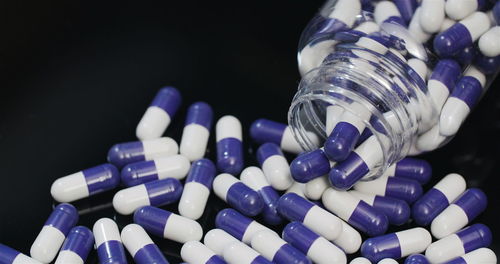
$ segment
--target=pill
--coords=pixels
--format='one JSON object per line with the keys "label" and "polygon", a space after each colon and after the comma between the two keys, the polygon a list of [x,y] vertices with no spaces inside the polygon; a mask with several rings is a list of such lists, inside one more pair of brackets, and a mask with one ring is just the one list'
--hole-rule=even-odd
{"label": "pill", "polygon": [[416,0],[394,0],[393,2],[397,7],[401,16],[406,22],[410,21],[415,12],[416,8],[417,8],[418,4]]}
{"label": "pill", "polygon": [[215,165],[209,159],[201,159],[196,161],[192,164],[184,186],[183,192],[179,202],[178,208],[180,215],[195,220],[201,217],[205,209],[209,197],[216,171]]}
{"label": "pill", "polygon": [[475,11],[482,9],[486,3],[486,1],[484,0],[447,0],[445,7],[446,15],[450,18],[454,20],[460,20],[466,17],[471,14]]}
{"label": "pill", "polygon": [[431,38],[432,34],[425,31],[424,30],[421,25],[420,22],[421,7],[418,7],[415,12],[409,24],[408,29],[408,30],[413,38],[421,43],[425,43],[426,42]]}
{"label": "pill", "polygon": [[497,44],[500,42],[500,26],[495,26],[490,29],[480,37],[479,42],[478,41],[479,48],[482,53],[483,54],[488,57],[494,57],[500,55],[500,49]]}
{"label": "pill", "polygon": [[436,109],[439,111],[442,107],[449,95],[453,90],[458,79],[461,73],[460,65],[456,61],[449,59],[444,59],[438,61],[432,73],[428,82],[428,90],[429,94],[433,101]]}
{"label": "pill", "polygon": [[486,226],[482,224],[474,224],[457,232],[457,233],[449,235],[431,244],[425,251],[425,255],[431,263],[442,263],[463,255],[476,249],[489,246],[492,241],[492,235],[490,229]]}
{"label": "pill", "polygon": [[366,259],[368,258],[360,257],[358,257],[354,259],[348,264],[371,264],[370,260]]}
{"label": "pill", "polygon": [[112,220],[108,218],[102,218],[95,222],[93,227],[93,231],[95,239],[95,245],[97,252],[99,263],[106,264],[126,264],[127,262],[123,245],[121,239],[119,230],[117,224]]}
{"label": "pill", "polygon": [[43,263],[49,263],[54,259],[63,243],[71,228],[75,226],[79,218],[76,208],[70,204],[63,203],[56,206],[45,223],[41,231],[36,238],[31,247],[30,252],[31,257]]}
{"label": "pill", "polygon": [[218,197],[243,214],[251,217],[255,216],[261,212],[264,206],[264,202],[258,193],[233,176],[226,173],[222,173],[215,177],[213,184],[213,190],[217,197]]}
{"label": "pill", "polygon": [[65,264],[69,263],[74,264],[85,263],[88,255],[93,247],[94,243],[94,237],[91,231],[87,228],[83,226],[78,226],[71,229],[67,236],[67,238],[64,242],[56,260],[54,264]]}
{"label": "pill", "polygon": [[424,255],[420,254],[415,254],[408,256],[405,261],[404,264],[430,264],[430,263]]}
{"label": "pill", "polygon": [[236,241],[228,245],[223,251],[223,257],[225,261],[229,264],[273,264],[262,256],[256,251],[240,241]]}
{"label": "pill", "polygon": [[342,249],[343,249],[346,254],[352,254],[358,251],[361,245],[362,241],[361,234],[347,223],[339,219],[341,221],[342,225],[342,230],[339,235],[336,239],[332,240],[333,243]]}
{"label": "pill", "polygon": [[302,197],[299,196],[293,193],[288,193],[281,197],[278,202],[278,211],[282,216],[290,221],[297,221],[302,223],[313,231],[331,241],[336,239],[342,231],[342,223],[338,217]]}
{"label": "pill", "polygon": [[421,9],[420,14],[420,24],[423,30],[428,33],[437,33],[445,17],[445,0],[422,0],[420,5]]}
{"label": "pill", "polygon": [[390,166],[384,173],[385,175],[404,178],[414,180],[418,182],[423,185],[427,183],[431,179],[432,173],[432,168],[430,164],[426,161],[421,159],[406,157],[399,161],[394,165]]}
{"label": "pill", "polygon": [[324,175],[324,176],[319,177],[310,181],[305,184],[304,193],[305,197],[311,200],[319,200],[326,189],[330,187],[329,178],[328,180],[328,175]]}
{"label": "pill", "polygon": [[204,102],[196,102],[191,105],[188,110],[180,144],[180,154],[186,157],[191,161],[194,161],[202,158],[205,154],[209,137],[213,119],[213,112],[211,106]]}
{"label": "pill", "polygon": [[193,220],[162,209],[150,206],[145,206],[136,210],[134,214],[134,222],[139,225],[152,234],[156,236],[182,243],[189,241],[198,241],[202,238],[203,232],[201,225],[197,222]]}
{"label": "pill", "polygon": [[165,130],[166,130],[181,104],[181,96],[178,90],[173,87],[165,87],[160,89],[141,119],[136,129],[136,136],[141,140],[152,139],[161,137]]}
{"label": "pill", "polygon": [[293,181],[295,182],[284,192],[287,193],[293,193],[298,195],[301,197],[306,198],[305,193],[305,183],[301,183],[297,182]]}
{"label": "pill", "polygon": [[363,193],[373,194],[382,196],[386,196],[398,199],[405,201],[409,204],[411,204],[415,201],[422,195],[423,191],[421,185],[416,181],[403,178],[383,176],[379,178],[371,181],[366,181],[358,182],[354,187],[354,189]]}
{"label": "pill", "polygon": [[242,138],[242,129],[240,121],[236,117],[227,115],[219,119],[216,125],[216,133],[217,165],[219,171],[236,175],[240,173],[244,165],[243,153]]}
{"label": "pill", "polygon": [[467,225],[486,209],[487,203],[487,197],[482,190],[475,188],[470,188],[464,192],[451,204],[432,221],[431,226],[431,231],[434,237],[438,239],[442,238],[456,232]]}
{"label": "pill", "polygon": [[475,45],[474,45],[466,48],[454,55],[453,58],[462,65],[467,66],[465,65],[470,65],[473,61],[479,54],[479,52]]}
{"label": "pill", "polygon": [[213,229],[209,231],[205,234],[205,235],[203,243],[210,249],[218,255],[221,256],[223,255],[223,250],[229,245],[235,242],[238,242],[238,240],[225,231],[221,229]]}
{"label": "pill", "polygon": [[11,264],[40,264],[42,263],[38,261],[14,249],[2,244],[0,244],[0,263]]}
{"label": "pill", "polygon": [[67,176],[58,179],[52,184],[50,192],[54,199],[59,202],[72,202],[96,194],[116,188],[120,182],[119,172],[115,166],[106,163],[98,166],[83,170]]}
{"label": "pill", "polygon": [[182,184],[177,179],[171,178],[154,181],[124,189],[116,193],[113,198],[113,206],[116,211],[121,214],[126,215],[132,214],[138,208],[146,205],[159,206],[170,204],[179,200],[183,190]]}
{"label": "pill", "polygon": [[412,218],[418,225],[425,226],[429,225],[432,221],[435,218],[444,210],[461,194],[465,191],[466,187],[465,179],[461,175],[454,173],[447,175],[443,178],[420,198],[416,201],[412,207]]}
{"label": "pill", "polygon": [[133,258],[135,263],[140,264],[148,264],[152,263],[163,264],[167,264],[169,263],[164,256],[158,247],[151,239],[144,229],[140,226],[136,224],[129,224],[123,228],[121,234],[121,238],[125,247],[130,254]]}
{"label": "pill", "polygon": [[407,222],[410,216],[411,211],[409,205],[405,201],[388,197],[380,196],[379,195],[367,194],[356,191],[352,190],[354,191],[349,191],[350,194],[362,200],[375,209],[381,212],[386,215],[388,220],[390,224],[395,225],[401,225]]}
{"label": "pill", "polygon": [[386,258],[381,260],[376,264],[397,264],[399,263],[395,260],[391,258]]}
{"label": "pill", "polygon": [[224,264],[226,263],[222,258],[218,256],[211,250],[205,245],[198,241],[188,241],[183,245],[181,249],[180,254],[183,260],[191,264]]}
{"label": "pill", "polygon": [[[326,107],[325,127],[325,131],[327,135],[330,135],[333,130],[340,119],[344,111],[343,107],[339,105],[330,105]],[[376,25],[374,26],[378,28],[378,27],[379,26],[372,22],[365,22],[360,25],[361,26],[367,24],[365,23],[370,23],[370,25]],[[361,34],[365,34],[366,33],[360,32]],[[356,30],[351,30],[354,31]],[[360,31],[355,31],[358,32]]]}
{"label": "pill", "polygon": [[228,208],[222,210],[218,213],[216,217],[215,222],[216,227],[225,231],[233,237],[244,242],[249,245],[254,235],[258,232],[262,230],[267,230],[271,231],[269,228],[261,224],[256,221],[245,216],[233,209]]}
{"label": "pill", "polygon": [[280,191],[285,190],[291,186],[293,182],[293,180],[291,176],[290,167],[279,146],[273,143],[263,143],[257,150],[256,157],[257,155],[257,160],[261,167],[268,181],[274,189]]}
{"label": "pill", "polygon": [[418,227],[398,232],[392,233],[377,237],[370,238],[366,240],[363,243],[361,247],[361,255],[373,262],[377,262],[385,258],[389,258],[398,259],[413,254],[422,252],[432,243],[432,238],[429,232],[423,228]]}
{"label": "pill", "polygon": [[168,178],[183,179],[187,174],[190,167],[190,163],[188,159],[181,155],[173,155],[170,156],[158,158],[148,161],[142,161],[126,165],[121,172],[121,181],[125,186],[129,187],[153,181]]}
{"label": "pill", "polygon": [[322,199],[324,206],[330,211],[360,231],[370,236],[377,236],[386,232],[388,227],[388,219],[383,213],[375,209],[362,200],[352,195],[348,192],[336,190],[332,188],[328,188],[323,194]]}
{"label": "pill", "polygon": [[497,263],[497,259],[496,255],[491,249],[487,248],[481,248],[474,250],[462,256],[449,261],[448,264],[472,264],[476,263],[487,264],[495,264]]}
{"label": "pill", "polygon": [[329,173],[332,166],[336,163],[330,161],[327,157],[325,153],[323,147],[315,150],[301,154],[291,162],[290,167],[290,171],[292,176],[294,180],[301,183],[305,183]]}
{"label": "pill", "polygon": [[397,7],[394,2],[388,1],[381,1],[377,3],[376,3],[374,11],[374,18],[376,23],[380,25],[383,23],[396,23],[406,27],[406,23],[399,11]]}
{"label": "pill", "polygon": [[419,151],[424,152],[433,150],[444,144],[450,140],[451,138],[440,134],[439,128],[439,124],[435,124],[432,128],[417,137],[416,146]]}
{"label": "pill", "polygon": [[282,236],[285,241],[305,254],[315,263],[319,264],[340,263],[346,263],[347,259],[345,253],[339,248],[321,236],[320,236],[299,222],[291,222],[283,228]]}
{"label": "pill", "polygon": [[[482,12],[474,12],[445,31],[437,35],[434,39],[433,44],[434,50],[439,56],[444,57],[452,56],[469,46],[470,46],[484,33],[490,28],[490,22],[488,16]],[[440,2],[433,0],[427,0],[433,2]]]}
{"label": "pill", "polygon": [[311,70],[320,66],[327,56],[333,52],[338,41],[329,39],[323,39],[319,38],[316,41],[312,40],[299,51],[297,55],[297,59],[300,75],[303,76],[307,74]]}
{"label": "pill", "polygon": [[348,28],[352,27],[357,17],[361,11],[361,2],[358,0],[340,0],[335,3],[335,8],[333,8],[331,12],[328,16],[330,19],[342,22],[345,26],[342,28]]}
{"label": "pill", "polygon": [[281,238],[275,233],[271,231],[263,230],[256,233],[253,237],[251,241],[251,245],[253,249],[262,254],[262,256],[276,264],[311,264],[311,261],[301,252],[297,249],[293,247]]}
{"label": "pill", "polygon": [[474,64],[479,70],[485,74],[494,74],[500,66],[500,55],[495,57],[488,57],[481,54],[480,54],[474,59]]}
{"label": "pill", "polygon": [[279,215],[276,208],[280,195],[271,186],[267,181],[261,169],[257,167],[252,166],[244,169],[240,176],[241,181],[255,191],[259,193],[262,199],[264,206],[262,212],[263,221],[268,224],[273,225],[277,225],[281,223],[283,219]]}
{"label": "pill", "polygon": [[150,160],[164,156],[176,155],[178,151],[178,145],[172,138],[166,137],[161,137],[161,138],[139,141],[121,143],[112,146],[109,151],[107,157],[107,161],[119,168],[121,168],[127,164],[141,161]]}

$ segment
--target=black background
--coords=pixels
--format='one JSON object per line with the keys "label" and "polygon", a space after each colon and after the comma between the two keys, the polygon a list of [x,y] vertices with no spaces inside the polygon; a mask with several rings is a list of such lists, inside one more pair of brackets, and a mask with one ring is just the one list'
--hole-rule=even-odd
{"label": "black background", "polygon": [[[53,202],[49,192],[51,183],[57,178],[105,162],[107,150],[115,143],[134,140],[136,125],[157,90],[164,85],[175,85],[182,93],[184,104],[166,134],[180,140],[186,107],[192,102],[203,100],[213,105],[216,118],[228,113],[240,117],[246,133],[253,120],[262,117],[284,122],[290,102],[300,79],[296,64],[296,49],[300,33],[322,2],[289,0],[285,1],[208,1],[197,3],[190,1],[124,1],[117,3],[102,1],[4,1],[1,5],[0,78],[0,242],[27,253],[52,208]],[[423,156],[433,164],[434,182],[449,172],[460,172],[467,178],[469,186],[482,187],[489,196],[489,208],[475,221],[487,224],[493,231],[495,240],[500,231],[497,222],[500,198],[499,190],[500,116],[500,97],[497,80],[454,140],[448,146]],[[100,216],[114,217],[122,226],[130,221],[130,217],[116,216],[110,205],[113,192],[74,203],[81,212],[81,224],[90,227]],[[207,232],[213,225],[213,215],[225,205],[212,196],[210,205],[201,221]],[[156,239],[172,263],[177,263],[180,245]],[[248,165],[256,164],[249,144]],[[213,157],[213,136],[208,156]],[[95,252],[87,262],[96,263]],[[499,242],[491,246],[499,253]],[[165,208],[175,210],[175,206]]]}

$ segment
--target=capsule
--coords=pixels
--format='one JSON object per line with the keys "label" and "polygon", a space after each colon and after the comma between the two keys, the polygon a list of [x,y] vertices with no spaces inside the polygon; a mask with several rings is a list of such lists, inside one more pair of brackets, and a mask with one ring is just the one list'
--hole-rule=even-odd
{"label": "capsule", "polygon": [[209,231],[205,235],[203,243],[207,246],[207,247],[218,255],[221,256],[223,255],[223,250],[229,245],[235,242],[239,242],[239,240],[235,238],[222,229],[213,229]]}
{"label": "capsule", "polygon": [[144,140],[158,138],[164,133],[181,104],[181,96],[178,90],[173,87],[165,87],[159,90],[152,102],[141,119],[136,129],[136,135],[140,140]]}
{"label": "capsule", "polygon": [[202,238],[203,232],[202,228],[199,223],[193,220],[162,209],[150,206],[145,206],[136,210],[134,214],[134,222],[139,225],[152,234],[156,236],[182,243],[189,241],[198,241]]}
{"label": "capsule", "polygon": [[42,263],[20,252],[5,245],[1,244],[0,245],[0,263],[5,264],[40,264]]}
{"label": "capsule", "polygon": [[211,250],[205,245],[198,241],[188,241],[183,245],[181,249],[180,254],[183,260],[191,264],[224,264],[226,263],[222,258],[218,256]]}
{"label": "capsule", "polygon": [[482,224],[474,224],[457,232],[457,233],[449,235],[431,244],[425,252],[425,255],[431,263],[442,263],[453,259],[459,257],[476,249],[489,246],[492,241],[492,235],[490,229],[486,226]]}
{"label": "capsule", "polygon": [[319,264],[340,263],[346,263],[347,259],[345,253],[339,248],[324,238],[320,236],[299,222],[292,222],[285,226],[283,230],[282,236],[285,241],[305,254],[315,263]]}
{"label": "capsule", "polygon": [[304,193],[305,197],[311,200],[319,200],[326,189],[330,187],[329,178],[328,180],[328,175],[325,175],[314,179],[310,181],[305,184]]}
{"label": "capsule", "polygon": [[192,164],[191,168],[187,177],[183,192],[178,207],[179,213],[183,216],[195,220],[201,217],[205,209],[209,197],[216,171],[215,165],[209,159],[200,159]]}
{"label": "capsule", "polygon": [[99,263],[106,264],[126,264],[127,260],[117,224],[112,220],[108,218],[102,218],[95,222],[93,227],[93,231],[95,239],[95,245],[97,252]]}
{"label": "capsule", "polygon": [[406,27],[406,23],[401,14],[395,3],[394,3],[390,1],[380,1],[375,5],[374,14],[374,18],[377,24],[382,25],[380,24],[387,23],[396,23]]}
{"label": "capsule", "polygon": [[262,256],[256,251],[240,241],[236,241],[228,245],[223,251],[223,257],[225,261],[229,264],[273,264]]}
{"label": "capsule", "polygon": [[[449,57],[454,55],[467,47],[472,45],[478,38],[490,28],[490,21],[487,15],[481,12],[474,12],[472,14],[455,24],[445,31],[439,34],[434,38],[433,45],[435,52],[442,57]],[[427,0],[431,2],[436,0]]]}
{"label": "capsule", "polygon": [[242,129],[240,121],[236,117],[227,115],[219,119],[216,125],[216,129],[217,167],[219,171],[236,175],[240,173],[244,165],[243,153],[242,138]]}
{"label": "capsule", "polygon": [[404,20],[404,21],[409,22],[414,14],[416,9],[417,9],[418,4],[416,0],[394,0],[393,2],[397,7],[401,16]]}
{"label": "capsule", "polygon": [[423,185],[427,183],[431,179],[432,173],[432,167],[427,161],[420,159],[406,157],[399,161],[395,164],[391,166],[385,171],[385,175],[404,178],[414,180],[418,182]]}
{"label": "capsule", "polygon": [[431,231],[434,237],[439,239],[454,233],[464,227],[473,220],[486,209],[487,203],[487,197],[482,190],[475,188],[470,188],[463,193],[450,205],[433,220],[431,224]]}
{"label": "capsule", "polygon": [[310,260],[301,252],[295,248],[282,239],[275,233],[271,231],[263,230],[256,233],[253,237],[251,241],[251,245],[256,251],[260,253],[267,259],[277,264],[312,264]]}
{"label": "capsule", "polygon": [[83,170],[67,176],[58,179],[51,185],[51,194],[54,199],[59,202],[71,202],[115,188],[119,185],[120,181],[119,172],[115,166],[106,163],[98,166]]}
{"label": "capsule", "polygon": [[430,263],[426,257],[424,255],[420,254],[414,254],[409,256],[408,256],[405,261],[404,264],[430,264]]}
{"label": "capsule", "polygon": [[417,200],[422,194],[423,190],[420,184],[416,181],[402,178],[383,176],[379,178],[371,181],[358,182],[354,187],[354,189],[363,193],[372,194],[394,198],[399,199],[405,201],[409,204],[411,204]]}
{"label": "capsule", "polygon": [[376,264],[397,264],[399,263],[395,260],[391,258],[386,258],[381,260]]}
{"label": "capsule", "polygon": [[272,225],[277,225],[281,223],[282,219],[279,215],[276,209],[278,201],[280,197],[276,190],[272,188],[265,178],[264,174],[260,168],[256,167],[248,167],[243,170],[240,176],[241,181],[255,191],[259,193],[262,199],[264,206],[262,212],[263,219],[265,223]]}
{"label": "capsule", "polygon": [[366,258],[362,257],[358,257],[354,259],[348,264],[371,264],[371,261]]}
{"label": "capsule", "polygon": [[183,189],[182,185],[177,179],[171,178],[166,178],[168,179],[159,180],[127,188],[117,192],[113,198],[113,206],[116,211],[121,214],[126,215],[132,214],[137,208],[148,205],[156,206],[160,206],[173,203],[179,200]]}
{"label": "capsule", "polygon": [[214,193],[221,199],[240,212],[250,217],[255,216],[261,212],[264,206],[264,202],[258,193],[233,176],[226,173],[219,174],[214,180],[213,185]]}
{"label": "capsule", "polygon": [[443,59],[436,64],[428,82],[428,91],[435,105],[436,109],[440,110],[451,92],[452,92],[458,79],[461,74],[461,70],[460,66],[456,61],[449,59]]}
{"label": "capsule", "polygon": [[367,239],[361,246],[361,255],[373,262],[377,262],[385,258],[399,259],[412,254],[423,252],[432,242],[432,238],[429,232],[423,228],[418,227],[377,237]]}
{"label": "capsule", "polygon": [[446,15],[450,18],[454,20],[460,20],[468,16],[474,12],[483,9],[487,1],[481,0],[447,0],[445,7]]}
{"label": "capsule", "polygon": [[249,245],[254,235],[258,232],[262,230],[267,230],[271,231],[270,229],[254,220],[251,219],[241,214],[233,209],[227,208],[219,212],[216,217],[215,222],[216,227],[225,231],[233,237],[244,242]]}
{"label": "capsule", "polygon": [[405,201],[388,197],[380,196],[379,195],[367,194],[356,191],[352,190],[354,191],[349,191],[350,194],[362,200],[375,209],[383,213],[387,218],[390,224],[395,225],[401,225],[407,222],[410,216],[411,211],[409,205]]}
{"label": "capsule", "polygon": [[497,45],[500,41],[500,26],[494,26],[481,36],[478,43],[481,53],[488,57],[494,57],[500,55],[500,49],[498,45]]}
{"label": "capsule", "polygon": [[161,137],[161,138],[139,141],[129,142],[113,145],[108,152],[107,161],[120,168],[128,164],[143,161],[152,160],[160,157],[174,155],[178,153],[178,145],[174,139],[167,137]]}
{"label": "capsule", "polygon": [[205,154],[213,120],[213,110],[206,102],[196,102],[191,105],[188,110],[180,144],[180,154],[186,157],[191,161],[194,161],[202,158]]}
{"label": "capsule", "polygon": [[175,155],[171,156],[163,157],[149,161],[145,161],[129,164],[124,167],[121,172],[121,180],[125,186],[129,187],[153,181],[168,178],[183,179],[187,174],[190,167],[190,163],[188,159],[181,155]]}
{"label": "capsule", "polygon": [[432,188],[414,203],[412,207],[412,217],[417,224],[423,226],[427,226],[444,210],[461,194],[465,191],[466,187],[465,179],[459,174],[452,173],[447,175],[442,179]]}
{"label": "capsule", "polygon": [[54,259],[63,243],[71,228],[75,226],[79,218],[76,208],[70,204],[63,203],[56,206],[45,223],[41,231],[31,246],[30,253],[31,257],[43,263],[49,263]]}
{"label": "capsule", "polygon": [[342,224],[341,220],[331,213],[294,193],[288,193],[281,197],[278,202],[278,212],[282,216],[290,221],[297,221],[303,223],[304,225],[320,235],[331,241],[339,237],[342,231]]}
{"label": "capsule", "polygon": [[293,182],[293,180],[291,176],[290,167],[279,146],[273,143],[263,143],[257,150],[256,157],[257,155],[257,160],[263,171],[268,181],[275,190],[281,191],[285,190],[291,186]]}
{"label": "capsule", "polygon": [[440,134],[439,128],[439,124],[435,124],[432,128],[420,135],[417,139],[416,146],[418,150],[422,152],[434,150],[435,149],[447,142],[452,138],[450,137],[444,136]]}
{"label": "capsule", "polygon": [[481,248],[474,250],[460,257],[454,259],[446,263],[449,264],[473,264],[477,263],[488,264],[495,264],[497,263],[497,259],[496,255],[491,249],[487,248]]}
{"label": "capsule", "polygon": [[314,179],[322,176],[328,173],[332,167],[335,163],[330,161],[327,157],[325,153],[323,147],[318,149],[304,153],[295,158],[290,165],[291,174],[294,180],[301,183],[306,183]]}
{"label": "capsule", "polygon": [[133,258],[135,263],[140,264],[148,264],[152,263],[159,264],[167,264],[169,263],[164,256],[158,247],[151,239],[146,232],[142,227],[136,224],[129,224],[123,228],[121,235],[121,239],[123,243],[127,250]]}
{"label": "capsule", "polygon": [[497,71],[500,66],[500,55],[495,57],[488,57],[481,54],[480,54],[474,59],[474,64],[479,70],[485,74],[493,74]]}
{"label": "capsule", "polygon": [[426,42],[431,38],[432,34],[433,33],[427,33],[422,27],[420,23],[420,21],[421,7],[418,7],[415,12],[409,24],[408,29],[408,30],[413,38],[421,43],[425,43]]}
{"label": "capsule", "polygon": [[420,7],[421,8],[420,15],[420,24],[423,30],[428,33],[434,33],[438,32],[443,21],[445,17],[445,0],[422,0]]}
{"label": "capsule", "polygon": [[94,237],[91,231],[87,228],[83,226],[78,226],[71,229],[65,241],[62,246],[61,250],[54,264],[66,264],[68,263],[75,264],[79,263],[84,264],[86,260],[88,255],[93,247],[94,243]]}

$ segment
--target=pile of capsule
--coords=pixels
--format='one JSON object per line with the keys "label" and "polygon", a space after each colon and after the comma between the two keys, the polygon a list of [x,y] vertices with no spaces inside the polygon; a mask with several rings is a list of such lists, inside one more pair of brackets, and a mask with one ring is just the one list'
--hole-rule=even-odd
{"label": "pile of capsule", "polygon": [[[211,129],[213,116],[211,107],[203,102],[193,103],[188,110],[180,146],[171,138],[161,137],[180,106],[182,98],[176,88],[166,87],[159,91],[136,128],[139,141],[116,144],[109,150],[107,163],[57,179],[51,187],[52,197],[58,202],[32,245],[30,257],[0,243],[0,264],[55,263],[65,264],[84,263],[92,248],[96,249],[100,263],[127,263],[125,248],[138,264],[169,263],[150,235],[182,243],[181,258],[188,263],[197,264],[328,263],[347,263],[347,255],[360,251],[362,256],[349,263],[397,263],[397,259],[408,257],[404,263],[496,263],[496,256],[488,247],[492,241],[490,229],[482,224],[468,225],[487,207],[486,195],[479,189],[466,189],[465,179],[457,174],[447,175],[424,195],[421,186],[430,180],[431,168],[427,162],[412,158],[403,159],[377,181],[358,183],[352,191],[340,191],[331,187],[325,175],[304,183],[295,180],[297,171],[291,169],[282,151],[294,154],[301,152],[287,125],[260,118],[251,125],[250,136],[259,146],[256,152],[256,158],[260,166],[244,167],[242,137],[242,127],[238,119],[232,116],[223,116],[217,121],[215,129],[216,147],[216,164],[204,158]],[[115,193],[112,204],[116,212],[122,215],[133,215],[133,223],[120,230],[113,219],[103,218],[95,222],[92,231],[84,226],[76,226],[79,219],[78,211],[70,203],[89,196],[118,188],[121,184],[124,188]],[[212,189],[214,194],[230,207],[219,211],[215,220],[216,229],[205,232],[197,221],[203,214]],[[437,240],[433,244],[431,234],[422,227],[386,234],[389,224],[399,226],[411,221],[420,226],[430,226],[432,234]],[[178,202],[178,214],[158,207]],[[262,220],[263,224],[256,221],[255,216]],[[361,233],[367,238],[363,243]]]}

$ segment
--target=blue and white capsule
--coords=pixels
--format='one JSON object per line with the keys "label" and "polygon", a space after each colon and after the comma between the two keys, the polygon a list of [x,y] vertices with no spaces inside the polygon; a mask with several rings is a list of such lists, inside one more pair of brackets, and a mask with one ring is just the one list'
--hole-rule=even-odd
{"label": "blue and white capsule", "polygon": [[285,190],[291,186],[293,182],[292,175],[291,177],[290,167],[279,146],[273,143],[263,143],[257,150],[256,157],[257,155],[257,160],[264,173],[268,181],[273,188],[279,191]]}
{"label": "blue and white capsule", "polygon": [[380,25],[384,23],[396,23],[403,26],[406,26],[406,22],[403,18],[398,8],[394,2],[390,1],[381,1],[375,4],[374,15],[375,22]]}
{"label": "blue and white capsule", "polygon": [[79,218],[76,208],[70,204],[63,203],[56,206],[45,223],[41,231],[31,246],[30,253],[31,257],[43,263],[49,263],[54,259],[63,243],[70,230],[75,226]]}
{"label": "blue and white capsule", "polygon": [[97,194],[109,190],[116,188],[120,182],[120,178],[118,170],[116,167],[107,163],[98,166],[83,170],[67,176],[58,179],[51,185],[51,194],[54,199],[59,202],[71,202]]}
{"label": "blue and white capsule", "polygon": [[213,190],[217,197],[218,197],[243,214],[250,217],[255,216],[263,211],[264,203],[260,195],[242,182],[233,176],[226,173],[222,173],[215,178],[213,182]]}
{"label": "blue and white capsule", "polygon": [[398,177],[381,176],[377,179],[370,181],[361,181],[357,183],[354,187],[355,190],[364,193],[385,196],[398,199],[405,201],[410,205],[423,195],[423,191],[422,187],[417,181]]}
{"label": "blue and white capsule", "polygon": [[465,179],[461,175],[454,173],[447,175],[442,179],[432,188],[414,203],[412,207],[412,218],[419,226],[427,226],[444,210],[461,194],[465,191],[466,187]]}
{"label": "blue and white capsule", "polygon": [[430,263],[426,257],[424,255],[420,254],[414,254],[409,256],[405,259],[405,260],[404,264],[430,264]]}
{"label": "blue and white capsule", "polygon": [[251,241],[251,245],[253,249],[260,253],[267,259],[277,264],[312,264],[310,260],[302,252],[295,248],[279,237],[276,233],[271,231],[264,230],[260,231],[254,235]]}
{"label": "blue and white capsule", "polygon": [[328,177],[328,175],[324,175],[322,176],[311,180],[304,185],[304,196],[310,200],[320,200],[322,195],[327,188],[331,187]]}
{"label": "blue and white capsule", "polygon": [[229,264],[270,264],[274,263],[269,261],[253,249],[240,241],[236,241],[228,245],[224,249],[222,254],[225,261]]}
{"label": "blue and white capsule", "polygon": [[160,206],[170,204],[178,201],[182,193],[183,189],[182,185],[179,180],[172,178],[168,178],[166,179],[154,181],[124,189],[116,193],[113,198],[113,208],[119,213],[123,215],[128,215],[133,213],[137,209],[143,206],[151,205],[152,206]]}
{"label": "blue and white capsule", "polygon": [[499,55],[500,55],[500,48],[498,44],[500,40],[500,26],[494,26],[481,36],[478,43],[479,48],[482,54],[488,57],[495,57]]}
{"label": "blue and white capsule", "polygon": [[420,15],[420,25],[424,31],[430,34],[438,32],[442,23],[445,18],[445,0],[422,0],[420,7],[421,8]]}
{"label": "blue and white capsule", "polygon": [[180,254],[183,260],[191,264],[224,264],[226,263],[221,257],[217,256],[214,252],[201,242],[197,241],[188,241],[183,245],[181,249]]}
{"label": "blue and white capsule", "polygon": [[427,33],[422,27],[420,23],[420,17],[422,8],[418,7],[415,12],[409,24],[408,29],[408,30],[413,38],[421,43],[425,43],[426,42],[432,37],[432,33]]}
{"label": "blue and white capsule", "polygon": [[481,248],[474,250],[462,256],[449,261],[447,264],[473,264],[478,263],[491,264],[495,264],[497,263],[497,259],[496,255],[491,249],[487,248]]}
{"label": "blue and white capsule", "polygon": [[428,91],[434,103],[436,109],[440,110],[444,104],[449,95],[453,90],[458,79],[461,74],[461,70],[460,66],[456,61],[449,59],[443,59],[438,62],[434,68],[434,69],[427,84],[428,86]]}
{"label": "blue and white capsule", "polygon": [[303,153],[294,159],[290,165],[290,171],[292,176],[295,181],[302,183],[306,183],[317,178],[322,176],[328,173],[335,164],[335,162],[330,161],[325,153],[324,148],[320,148],[309,152]]}
{"label": "blue and white capsule", "polygon": [[84,264],[89,254],[93,247],[94,243],[94,237],[91,231],[86,227],[82,226],[78,226],[71,229],[63,245],[55,262],[55,264],[65,264],[69,263],[74,264]]}
{"label": "blue and white capsule", "polygon": [[178,145],[174,139],[167,137],[161,137],[161,138],[139,141],[120,143],[112,146],[108,152],[107,157],[107,161],[119,168],[131,163],[150,160],[161,157],[174,155],[178,153]]}
{"label": "blue and white capsule", "polygon": [[404,20],[404,21],[409,22],[414,14],[416,10],[419,3],[415,0],[394,0],[393,2],[397,7],[401,16]]}
{"label": "blue and white capsule", "polygon": [[135,263],[140,264],[148,264],[152,263],[161,264],[169,264],[159,248],[151,239],[144,229],[140,226],[136,224],[129,224],[122,229],[121,235],[121,239],[125,247],[130,254],[133,258]]}
{"label": "blue and white capsule", "polygon": [[185,183],[183,192],[179,202],[178,208],[180,215],[195,220],[200,218],[204,212],[212,187],[212,184],[216,174],[216,169],[214,164],[209,159],[201,159],[193,162]]}
{"label": "blue and white capsule", "polygon": [[370,238],[366,240],[363,243],[361,247],[361,255],[366,258],[375,263],[385,258],[399,259],[412,254],[423,252],[432,242],[432,238],[429,232],[423,228],[418,227],[377,237]]}
{"label": "blue and white capsule", "polygon": [[182,99],[178,90],[173,87],[164,87],[158,91],[150,105],[141,119],[136,129],[136,136],[141,140],[153,139],[161,137],[169,125],[181,104]]}
{"label": "blue and white capsule", "polygon": [[460,20],[465,18],[475,12],[484,8],[486,4],[487,0],[466,0],[468,1],[460,0],[447,0],[445,7],[446,15],[450,18],[454,20]]}
{"label": "blue and white capsule", "polygon": [[432,167],[427,161],[420,159],[406,157],[399,161],[395,164],[387,168],[387,170],[383,173],[391,178],[391,176],[404,178],[414,180],[418,182],[423,185],[430,181],[432,174]]}
{"label": "blue and white capsule", "polygon": [[95,239],[95,245],[97,252],[99,263],[106,264],[127,264],[127,260],[117,224],[111,219],[107,218],[101,218],[94,224],[93,228],[93,232]]}
{"label": "blue and white capsule", "polygon": [[203,242],[207,247],[218,255],[221,256],[223,255],[223,252],[226,247],[235,242],[239,242],[239,240],[232,236],[224,230],[215,228],[211,230],[206,233]]}
{"label": "blue and white capsule", "polygon": [[204,157],[206,150],[213,120],[213,111],[210,105],[204,102],[196,102],[191,105],[188,110],[180,144],[180,154],[186,157],[191,161],[195,161]]}
{"label": "blue and white capsule", "polygon": [[0,245],[0,263],[5,264],[40,264],[42,263],[38,261],[14,249],[5,245],[1,244]]}
{"label": "blue and white capsule", "polygon": [[381,212],[386,215],[388,220],[390,224],[395,225],[401,225],[407,222],[410,216],[411,210],[409,206],[405,201],[388,197],[380,196],[379,195],[367,194],[352,190],[353,191],[349,191],[350,194],[362,200],[375,209]]}
{"label": "blue and white capsule", "polygon": [[249,245],[253,237],[256,233],[260,231],[265,230],[271,231],[269,228],[261,224],[254,220],[243,215],[237,211],[230,208],[221,210],[216,216],[215,223],[216,227],[225,231],[233,237]]}
{"label": "blue and white capsule", "polygon": [[239,174],[243,168],[244,164],[242,137],[242,129],[240,121],[234,116],[227,115],[219,119],[216,125],[216,133],[217,165],[219,171],[235,175]]}

